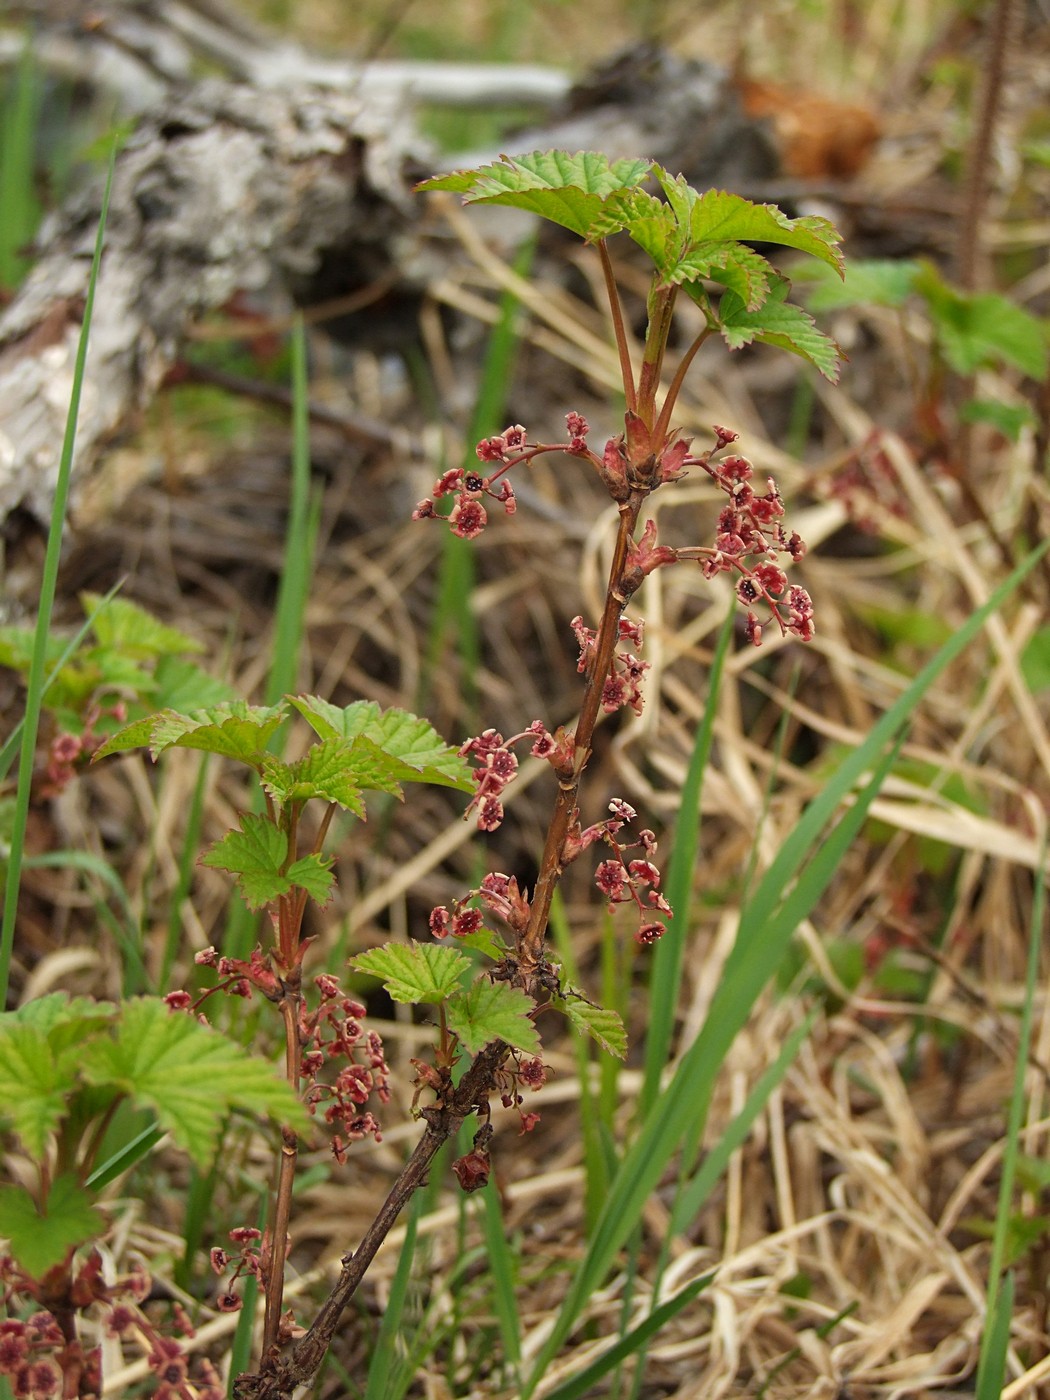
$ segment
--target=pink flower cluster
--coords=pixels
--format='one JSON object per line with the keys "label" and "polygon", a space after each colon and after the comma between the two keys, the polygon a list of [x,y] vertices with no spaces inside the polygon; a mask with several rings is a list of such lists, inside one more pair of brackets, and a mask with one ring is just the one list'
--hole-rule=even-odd
{"label": "pink flower cluster", "polygon": [[[332,1129],[331,1150],[337,1162],[345,1162],[349,1144],[370,1135],[378,1144],[382,1139],[380,1125],[371,1112],[362,1109],[374,1093],[382,1104],[390,1101],[389,1076],[382,1040],[376,1031],[366,1031],[360,1023],[367,1012],[363,1005],[342,995],[337,977],[323,973],[314,979],[322,1000],[318,1008],[310,1014],[302,1006],[299,1029],[302,1049],[300,1075],[309,1083],[303,1098],[311,1115],[325,1102],[324,1121]],[[319,1077],[326,1066],[340,1059],[348,1061],[329,1084]]]}
{"label": "pink flower cluster", "polygon": [[476,890],[472,890],[461,900],[454,902],[451,909],[445,906],[436,906],[431,913],[429,923],[430,931],[435,938],[443,938],[451,934],[455,937],[465,937],[482,930],[484,919],[483,910],[472,906],[472,901],[477,898],[487,910],[517,934],[523,933],[528,926],[530,911],[529,901],[521,892],[515,878],[499,872],[491,872],[485,876]]}
{"label": "pink flower cluster", "polygon": [[723,571],[736,571],[741,575],[737,587],[737,596],[747,609],[747,636],[756,645],[760,644],[762,629],[750,606],[762,598],[783,632],[808,642],[814,635],[813,605],[807,591],[799,585],[788,587],[787,577],[777,562],[778,555],[787,554],[794,563],[804,558],[807,546],[796,531],[788,535],[781,522],[784,512],[783,500],[773,477],[766,478],[767,492],[758,495],[752,484],[755,469],[747,458],[734,453],[715,461],[716,455],[738,437],[731,430],[715,425],[716,448],[688,462],[701,465],[730,499],[719,515],[714,549],[702,551],[702,571],[708,579]]}
{"label": "pink flower cluster", "polygon": [[518,761],[512,750],[512,745],[531,739],[530,755],[547,759],[555,765],[564,764],[570,754],[568,739],[552,737],[540,720],[535,720],[521,733],[505,740],[499,732],[491,728],[466,742],[459,750],[460,757],[474,757],[476,764],[473,774],[475,792],[464,815],[476,810],[478,829],[491,832],[498,828],[504,817],[502,793],[518,772]]}
{"label": "pink flower cluster", "polygon": [[[194,1336],[193,1322],[180,1303],[172,1303],[170,1314],[171,1335],[163,1335],[142,1308],[151,1292],[152,1280],[144,1269],[136,1265],[127,1274],[107,1284],[103,1277],[103,1262],[99,1252],[93,1249],[70,1277],[66,1301],[78,1310],[99,1309],[106,1335],[149,1347],[145,1359],[157,1385],[150,1393],[161,1400],[223,1400],[226,1391],[214,1366],[204,1358],[195,1363],[196,1376],[190,1384],[188,1360],[179,1339]],[[9,1317],[0,1322],[0,1374],[10,1380],[12,1392],[20,1400],[36,1400],[63,1395],[98,1395],[101,1391],[101,1348],[83,1346],[79,1339],[68,1339],[51,1311],[42,1310],[23,1318]],[[4,1305],[13,1312],[20,1311],[19,1296],[41,1301],[45,1284],[23,1275],[9,1255],[0,1259]]]}
{"label": "pink flower cluster", "polygon": [[[774,480],[767,477],[765,492],[755,491],[753,463],[739,454],[719,455],[739,437],[733,430],[714,425],[715,445],[704,453],[692,455],[690,441],[671,431],[659,449],[647,490],[679,480],[690,467],[702,467],[731,499],[719,515],[714,547],[678,549],[656,545],[656,522],[648,520],[629,554],[622,584],[627,597],[654,568],[687,559],[699,559],[706,578],[725,571],[738,573],[737,594],[747,611],[746,634],[756,646],[761,643],[762,627],[752,605],[762,599],[783,633],[809,642],[814,635],[813,604],[804,587],[790,586],[777,560],[784,553],[797,563],[807,550],[799,534],[783,528],[784,503]],[[432,497],[420,502],[413,513],[414,519],[437,518],[434,500],[450,494],[457,498],[447,521],[455,534],[471,540],[481,533],[488,519],[481,497],[489,496],[512,514],[516,507],[510,481],[497,482],[513,467],[550,451],[588,460],[616,501],[625,502],[637,485],[629,468],[629,458],[648,430],[628,414],[628,433],[608,440],[600,457],[586,444],[590,426],[582,415],[572,412],[566,415],[568,442],[529,444],[526,429],[518,423],[476,445],[478,459],[497,468],[488,476],[458,468],[449,470],[435,484]],[[602,705],[608,710],[627,704],[640,709],[639,681],[645,668],[635,657],[624,657],[610,681]]]}
{"label": "pink flower cluster", "polygon": [[239,1311],[242,1305],[242,1299],[233,1289],[241,1278],[255,1278],[261,1291],[265,1291],[265,1263],[262,1246],[263,1238],[262,1232],[255,1227],[241,1226],[229,1231],[229,1239],[238,1247],[234,1252],[218,1246],[212,1248],[210,1252],[210,1264],[214,1273],[221,1277],[232,1265],[234,1270],[224,1291],[216,1296],[216,1306],[219,1311],[230,1313]]}
{"label": "pink flower cluster", "polygon": [[434,501],[453,494],[456,499],[447,519],[453,533],[464,539],[475,539],[487,525],[488,516],[481,499],[486,496],[503,507],[506,514],[511,515],[516,512],[516,500],[510,481],[503,479],[497,491],[496,484],[509,468],[535,454],[526,449],[526,430],[520,425],[512,425],[501,434],[477,443],[476,454],[481,462],[501,464],[498,470],[487,475],[457,467],[446,471],[435,483],[432,496],[419,502],[412,514],[413,520],[439,518]]}
{"label": "pink flower cluster", "polygon": [[[651,666],[631,653],[623,652],[614,656],[612,670],[603,687],[601,702],[602,708],[606,713],[612,713],[629,704],[636,714],[641,714],[643,706],[642,679]],[[597,635],[595,631],[585,626],[580,615],[572,619],[571,625],[581,650],[577,668],[580,673],[586,672],[592,663]],[[640,648],[642,644],[644,624],[621,616],[618,623],[618,642],[627,641]]]}
{"label": "pink flower cluster", "polygon": [[[637,816],[634,808],[622,799],[613,799],[609,805],[612,817],[581,830],[570,831],[562,858],[567,863],[596,841],[601,840],[613,850],[613,857],[600,863],[595,872],[595,885],[608,901],[610,910],[619,903],[633,902],[638,910],[639,924],[634,937],[639,944],[648,945],[658,940],[665,931],[665,919],[673,915],[673,908],[658,889],[661,875],[653,860],[657,850],[655,834],[649,829],[639,830],[637,841],[625,843],[617,839],[618,833]],[[636,847],[642,850],[642,857],[628,861],[627,852]]]}

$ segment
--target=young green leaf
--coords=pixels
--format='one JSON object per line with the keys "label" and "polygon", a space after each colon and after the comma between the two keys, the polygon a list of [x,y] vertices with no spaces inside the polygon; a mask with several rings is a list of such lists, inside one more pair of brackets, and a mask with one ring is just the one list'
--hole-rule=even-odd
{"label": "young green leaf", "polygon": [[324,905],[329,897],[333,880],[330,869],[331,857],[314,854],[306,855],[285,868],[288,852],[287,836],[264,815],[247,813],[241,817],[241,830],[229,832],[201,856],[201,865],[225,870],[237,876],[237,885],[248,908],[255,911],[276,900],[296,886],[304,888],[317,903]]}
{"label": "young green leaf", "polygon": [[433,178],[418,185],[416,190],[446,190],[462,195],[465,203],[501,204],[537,214],[589,240],[605,237],[623,227],[623,215],[614,197],[642,185],[652,167],[648,159],[610,161],[606,156],[592,152],[571,153],[553,150],[511,157],[502,156],[498,163]]}
{"label": "young green leaf", "polygon": [[950,286],[931,265],[923,265],[914,278],[914,289],[926,300],[940,348],[952,369],[961,374],[970,374],[982,367],[1006,363],[1037,380],[1046,377],[1048,361],[1048,331],[1045,323],[1006,297],[994,293],[982,294],[965,293]]}
{"label": "young green leaf", "polygon": [[810,264],[798,269],[797,277],[807,305],[813,310],[824,311],[847,307],[870,305],[898,309],[904,305],[913,292],[914,280],[920,266],[916,261],[904,259],[850,259],[841,278],[820,264]]}
{"label": "young green leaf", "polygon": [[43,1158],[50,1137],[65,1115],[67,1097],[74,1092],[77,1084],[76,1064],[68,1058],[56,1053],[50,1044],[46,1032],[39,1027],[20,1022],[15,1014],[0,1016],[0,1119],[18,1135],[28,1155],[38,1160]]}
{"label": "young green leaf", "polygon": [[838,380],[840,351],[834,341],[818,329],[809,314],[785,300],[789,287],[786,280],[778,278],[771,288],[768,298],[757,311],[749,311],[740,296],[729,289],[722,296],[719,311],[720,330],[728,347],[733,351],[757,341],[788,350],[811,362],[823,376],[833,383]]}
{"label": "young green leaf", "polygon": [[484,926],[471,933],[455,935],[456,946],[470,949],[497,963],[512,951],[505,942],[493,931]]}
{"label": "young green leaf", "polygon": [[251,1055],[217,1031],[202,1025],[193,1016],[171,1012],[161,999],[141,998],[124,1003],[114,1037],[99,1037],[84,1048],[81,1070],[90,1084],[114,1087],[130,1097],[136,1106],[151,1109],[161,1124],[200,1167],[208,1165],[226,1118],[233,1110],[268,1116],[299,1131],[306,1131],[310,1121],[298,1098],[267,1062]]}
{"label": "young green leaf", "polygon": [[52,1184],[44,1211],[40,1212],[31,1195],[22,1186],[0,1185],[0,1236],[8,1240],[10,1252],[21,1269],[31,1277],[39,1280],[52,1268],[63,1261],[70,1249],[102,1234],[106,1228],[106,1221],[93,1203],[92,1195],[80,1187],[72,1175],[61,1175]]}
{"label": "young green leaf", "polygon": [[[384,777],[401,782],[413,781],[454,787],[463,791],[473,790],[470,766],[451,746],[445,744],[427,721],[397,707],[383,710],[373,701],[357,701],[345,707],[338,707],[315,696],[291,696],[288,700],[304,717],[321,739],[335,738],[352,739],[360,737],[371,741],[388,758]],[[359,785],[365,787],[377,785],[359,780]]]}
{"label": "young green leaf", "polygon": [[154,760],[164,751],[174,746],[211,752],[257,766],[265,753],[268,742],[286,714],[286,706],[253,706],[240,699],[184,714],[166,710],[130,725],[113,736],[98,750],[95,759],[148,744]]}
{"label": "young green leaf", "polygon": [[822,217],[806,216],[792,219],[774,205],[754,203],[740,196],[712,188],[700,194],[689,185],[682,176],[673,177],[659,166],[654,166],[654,172],[676,216],[676,220],[686,237],[682,252],[705,243],[768,243],[795,248],[812,256],[841,272],[844,258],[837,246],[842,237],[832,224]]}
{"label": "young green leaf", "polygon": [[[261,780],[264,787],[281,806],[314,798],[334,803],[362,818],[365,810],[361,787],[354,770],[354,754],[357,744],[338,739],[325,739],[311,747],[301,759],[288,763],[269,755],[262,760]],[[391,783],[388,791],[398,791],[396,783]]]}
{"label": "young green leaf", "polygon": [[500,1040],[529,1054],[537,1054],[541,1047],[538,1033],[529,1013],[535,1006],[526,993],[505,983],[494,983],[483,977],[474,982],[467,990],[450,999],[447,1005],[447,1022],[468,1053],[476,1053],[493,1040]]}
{"label": "young green leaf", "polygon": [[351,961],[351,968],[380,979],[392,1000],[412,1004],[436,1004],[444,1002],[458,991],[463,972],[469,967],[469,959],[451,947],[428,944],[395,944],[391,943],[368,951]]}
{"label": "young green leaf", "polygon": [[86,591],[79,595],[85,614],[95,614],[90,627],[101,646],[139,657],[158,657],[164,655],[184,655],[202,653],[205,649],[204,644],[185,633],[161,623],[147,611],[126,599],[115,597],[107,600],[101,595]]}
{"label": "young green leaf", "polygon": [[169,709],[181,713],[188,713],[204,708],[234,701],[238,698],[235,689],[225,682],[214,677],[193,662],[183,658],[167,655],[158,660],[153,676],[155,688],[153,697],[156,709]]}
{"label": "young green leaf", "polygon": [[574,996],[571,989],[566,989],[566,996],[553,999],[552,1004],[565,1013],[577,1031],[591,1037],[607,1052],[619,1059],[624,1059],[627,1051],[627,1034],[621,1018],[615,1011],[597,1006],[578,996]]}

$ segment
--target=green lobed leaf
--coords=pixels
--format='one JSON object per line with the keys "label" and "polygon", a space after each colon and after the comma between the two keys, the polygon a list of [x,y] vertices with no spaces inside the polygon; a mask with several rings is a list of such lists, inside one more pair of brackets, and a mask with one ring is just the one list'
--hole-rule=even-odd
{"label": "green lobed leaf", "polygon": [[76,1063],[54,1051],[44,1030],[34,1025],[21,1023],[12,1015],[5,1015],[0,1021],[0,1119],[18,1135],[28,1155],[38,1160],[44,1157],[48,1142],[65,1115],[67,1098],[75,1091],[77,1084]]}
{"label": "green lobed leaf", "polygon": [[241,829],[229,832],[201,856],[201,864],[213,868],[223,869],[235,875],[241,895],[249,909],[255,911],[274,901],[297,885],[305,889],[319,903],[324,904],[329,897],[333,878],[329,868],[332,858],[315,854],[301,858],[284,869],[288,854],[287,836],[266,815],[246,813],[241,818]]}
{"label": "green lobed leaf", "polygon": [[469,959],[452,947],[429,944],[398,944],[392,943],[371,950],[350,961],[350,966],[356,970],[378,978],[394,1001],[412,1004],[436,1004],[444,1002],[458,991],[463,972],[469,967]]}
{"label": "green lobed leaf", "polygon": [[537,1054],[541,1047],[538,1033],[529,1013],[535,1008],[532,999],[520,989],[482,977],[448,1001],[446,1013],[449,1026],[469,1053],[474,1054],[494,1040],[500,1040],[529,1054]]}
{"label": "green lobed leaf", "polygon": [[251,763],[258,762],[285,715],[286,707],[282,704],[271,706],[253,706],[242,700],[235,701],[196,710],[187,715],[167,711],[158,716],[151,736],[151,751],[155,757],[166,748],[174,746],[200,750]]}
{"label": "green lobed leaf", "polygon": [[9,1249],[19,1267],[38,1281],[52,1268],[63,1261],[71,1249],[102,1234],[106,1228],[106,1221],[94,1205],[92,1194],[80,1187],[73,1175],[63,1174],[52,1183],[45,1210],[41,1213],[31,1195],[22,1186],[0,1185],[0,1235],[8,1241]]}
{"label": "green lobed leaf", "polygon": [[1005,363],[1038,380],[1046,377],[1048,362],[1048,331],[1045,323],[1006,297],[996,294],[965,293],[949,285],[932,265],[923,264],[914,278],[915,289],[926,301],[941,350],[952,369],[961,374],[970,374],[982,367]]}
{"label": "green lobed leaf", "polygon": [[454,936],[456,946],[470,949],[496,962],[506,957],[512,950],[494,931],[483,926],[471,933]]}
{"label": "green lobed leaf", "polygon": [[[301,759],[288,763],[268,754],[262,761],[261,780],[264,787],[281,805],[317,798],[334,803],[360,817],[365,815],[364,799],[354,771],[354,752],[356,743],[340,739],[325,739],[313,745]],[[397,783],[391,783],[389,791],[398,791]]]}
{"label": "green lobed leaf", "polygon": [[195,654],[205,651],[203,643],[185,633],[164,624],[144,609],[124,598],[114,597],[107,600],[101,595],[84,590],[79,596],[85,614],[96,613],[90,627],[101,646],[141,657]]}
{"label": "green lobed leaf", "polygon": [[499,204],[532,212],[571,230],[581,237],[592,241],[620,230],[625,216],[613,197],[642,185],[651,170],[651,161],[639,159],[611,161],[600,153],[548,150],[512,157],[502,156],[497,163],[433,178],[416,186],[417,191],[446,190],[462,195],[465,203]]}
{"label": "green lobed leaf", "polygon": [[249,1054],[233,1041],[189,1015],[170,1011],[161,999],[139,998],[123,1004],[115,1036],[96,1039],[85,1047],[81,1065],[87,1081],[98,1086],[111,1086],[128,1095],[136,1106],[150,1109],[176,1142],[201,1168],[207,1165],[214,1153],[226,1117],[234,1110],[269,1116],[299,1132],[308,1130],[310,1119],[287,1083],[278,1077],[270,1064]]}
{"label": "green lobed leaf", "polygon": [[1037,427],[1037,418],[1032,408],[1026,404],[1007,404],[997,400],[975,399],[962,405],[959,416],[966,422],[987,424],[997,430],[1010,442],[1017,443],[1024,429]]}
{"label": "green lobed leaf", "polygon": [[128,726],[109,739],[96,753],[95,759],[148,744],[154,760],[169,747],[189,748],[217,754],[257,766],[266,752],[266,746],[285,716],[286,706],[253,706],[241,699],[182,713],[168,709]]}
{"label": "green lobed leaf", "polygon": [[207,707],[234,701],[238,698],[235,689],[227,683],[214,677],[190,660],[168,655],[158,660],[154,673],[156,708],[186,713]]}
{"label": "green lobed leaf", "polygon": [[333,890],[334,876],[330,867],[334,858],[320,853],[310,853],[291,864],[287,872],[288,878],[292,886],[304,889],[310,898],[322,908],[329,902]]}
{"label": "green lobed leaf", "polygon": [[791,218],[774,205],[754,203],[741,196],[712,188],[701,193],[692,188],[681,175],[673,177],[660,166],[653,166],[654,172],[687,239],[683,252],[702,243],[762,242],[791,247],[809,254],[840,272],[844,264],[840,249],[841,235],[830,221],[818,216]]}
{"label": "green lobed leaf", "polygon": [[913,293],[915,278],[920,266],[917,261],[905,259],[851,259],[846,266],[844,276],[837,276],[823,265],[811,264],[797,271],[808,307],[821,311],[869,305],[899,309]]}
{"label": "green lobed leaf", "polygon": [[107,739],[92,756],[92,762],[96,762],[112,754],[149,746],[157,716],[152,714],[125,726]]}
{"label": "green lobed leaf", "polygon": [[749,311],[737,293],[728,289],[722,296],[719,311],[720,330],[728,347],[733,351],[756,341],[773,345],[790,351],[809,361],[832,383],[837,382],[840,364],[840,351],[835,342],[817,328],[812,318],[803,310],[785,300],[790,285],[783,279],[778,279],[771,288],[768,298],[757,311]]}
{"label": "green lobed leaf", "polygon": [[708,278],[735,292],[749,311],[754,311],[764,303],[769,293],[771,281],[776,275],[768,261],[758,253],[744,245],[713,243],[700,243],[693,248],[680,259],[674,276],[678,281]]}
{"label": "green lobed leaf", "polygon": [[554,998],[552,1004],[565,1013],[577,1031],[592,1038],[608,1053],[619,1059],[625,1059],[627,1050],[627,1034],[622,1020],[617,1012],[595,1005],[580,997],[571,994],[571,989],[566,989],[566,996]]}
{"label": "green lobed leaf", "polygon": [[[366,739],[383,752],[387,761],[383,775],[377,771],[367,782],[358,777],[360,787],[377,786],[381,776],[401,782],[420,782],[453,787],[463,791],[473,791],[470,766],[454,748],[444,743],[429,722],[395,706],[384,711],[375,701],[359,701],[342,708],[314,696],[289,697],[290,703],[301,713],[320,738]],[[368,750],[361,748],[360,775],[368,776],[365,760]]]}

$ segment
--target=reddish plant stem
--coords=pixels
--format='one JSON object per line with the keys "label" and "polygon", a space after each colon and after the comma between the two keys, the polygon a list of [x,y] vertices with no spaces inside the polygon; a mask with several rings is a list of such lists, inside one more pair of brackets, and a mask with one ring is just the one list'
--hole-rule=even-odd
{"label": "reddish plant stem", "polygon": [[[294,1181],[297,1165],[298,1137],[290,1127],[282,1126],[278,1181],[270,1234],[270,1251],[265,1290],[265,1309],[263,1339],[263,1356],[276,1344],[283,1301],[283,1287]],[[279,1005],[285,1025],[286,1077],[294,1092],[298,1093],[301,1050],[299,1031],[299,1016],[301,997],[299,966],[291,970],[284,984],[285,992]]]}
{"label": "reddish plant stem", "polygon": [[591,744],[605,684],[612,667],[618,636],[618,623],[628,600],[620,588],[628,552],[648,488],[638,487],[620,508],[620,516],[603,613],[597,633],[574,738],[572,768],[559,775],[559,789],[548,828],[538,875],[531,902],[529,923],[516,950],[522,978],[527,981],[540,964],[553,897],[564,870],[562,856],[565,840],[577,812],[577,801],[581,780],[591,753]]}
{"label": "reddish plant stem", "polygon": [[637,398],[633,375],[633,369],[620,298],[611,261],[605,240],[598,240],[598,249],[606,288],[627,408],[632,412],[636,410]]}
{"label": "reddish plant stem", "polygon": [[686,350],[676,370],[653,431],[653,440],[655,448],[662,446],[670,427],[670,419],[687,372],[696,354],[712,333],[712,327],[705,327]]}
{"label": "reddish plant stem", "polygon": [[339,1280],[321,1307],[308,1332],[279,1357],[274,1349],[266,1352],[259,1373],[242,1375],[234,1385],[235,1400],[281,1400],[314,1377],[326,1353],[342,1314],[405,1205],[424,1182],[435,1155],[473,1111],[486,1106],[509,1048],[501,1042],[494,1042],[481,1051],[445,1104],[424,1111],[428,1126],[356,1251],[344,1255]]}
{"label": "reddish plant stem", "polygon": [[[654,284],[649,296],[648,322],[642,366],[639,381],[636,411],[648,428],[653,429],[656,397],[659,387],[663,362],[678,289],[675,285],[665,286]],[[652,449],[657,452],[663,444],[653,436]]]}

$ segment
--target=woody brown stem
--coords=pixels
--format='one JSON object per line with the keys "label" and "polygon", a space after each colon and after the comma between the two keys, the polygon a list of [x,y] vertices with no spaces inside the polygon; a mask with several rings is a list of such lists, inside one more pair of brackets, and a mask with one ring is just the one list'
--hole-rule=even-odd
{"label": "woody brown stem", "polygon": [[275,1353],[266,1353],[259,1373],[242,1375],[234,1385],[235,1400],[281,1400],[314,1377],[329,1347],[342,1314],[405,1205],[424,1182],[429,1168],[438,1151],[457,1131],[469,1114],[486,1104],[496,1085],[496,1078],[509,1050],[503,1042],[493,1042],[480,1052],[454,1091],[450,1089],[447,1103],[424,1111],[428,1126],[357,1249],[343,1257],[339,1279],[319,1311],[310,1329],[279,1359]]}
{"label": "woody brown stem", "polygon": [[621,304],[610,257],[605,240],[599,240],[598,248],[609,305],[627,408],[633,412],[636,407],[636,392],[628,342]]}
{"label": "woody brown stem", "polygon": [[579,788],[591,751],[591,744],[606,681],[612,668],[618,636],[618,623],[628,600],[620,589],[628,552],[647,491],[637,488],[620,508],[620,517],[604,607],[587,676],[581,709],[574,736],[572,770],[560,776],[559,789],[546,838],[538,876],[531,900],[529,923],[517,950],[520,970],[527,979],[540,963],[554,894],[564,870],[563,853],[566,838],[576,814]]}
{"label": "woody brown stem", "polygon": [[[267,1356],[277,1339],[283,1302],[283,1287],[294,1181],[297,1164],[298,1137],[290,1127],[282,1126],[281,1133],[282,1139],[276,1196],[270,1232],[270,1250],[265,1289],[265,1309],[263,1339],[263,1356]],[[299,1032],[300,970],[295,967],[285,985],[285,994],[280,1004],[285,1026],[286,1060],[286,1077],[294,1092],[298,1093],[301,1052]]]}

